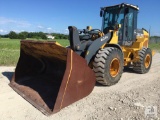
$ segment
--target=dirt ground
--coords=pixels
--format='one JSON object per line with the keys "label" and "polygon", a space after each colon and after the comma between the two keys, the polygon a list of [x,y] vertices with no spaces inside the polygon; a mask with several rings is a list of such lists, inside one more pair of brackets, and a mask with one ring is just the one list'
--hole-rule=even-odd
{"label": "dirt ground", "polygon": [[135,73],[130,69],[125,69],[121,79],[117,84],[113,86],[107,87],[96,85],[93,91],[90,95],[63,109],[58,113],[48,117],[44,115],[24,99],[11,89],[8,85],[13,74],[15,67],[5,67],[1,66],[0,69],[0,120],[65,120],[106,120],[151,120],[152,118],[156,120],[160,120],[160,53],[156,53],[153,58],[152,66],[150,71],[146,74],[139,74]]}

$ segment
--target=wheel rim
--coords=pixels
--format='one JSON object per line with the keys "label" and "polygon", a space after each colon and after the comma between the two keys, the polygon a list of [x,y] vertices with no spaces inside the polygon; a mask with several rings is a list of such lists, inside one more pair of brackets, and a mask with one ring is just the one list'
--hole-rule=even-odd
{"label": "wheel rim", "polygon": [[151,59],[149,54],[147,54],[145,58],[145,68],[148,68],[150,65],[150,61]]}
{"label": "wheel rim", "polygon": [[110,68],[110,74],[113,78],[114,77],[119,73],[120,63],[118,59],[116,58],[115,58],[111,61]]}

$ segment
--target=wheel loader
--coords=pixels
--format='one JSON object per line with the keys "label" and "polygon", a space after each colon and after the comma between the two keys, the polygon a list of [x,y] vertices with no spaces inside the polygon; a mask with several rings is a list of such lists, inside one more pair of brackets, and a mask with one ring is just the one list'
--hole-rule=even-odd
{"label": "wheel loader", "polygon": [[18,93],[42,112],[47,115],[55,113],[59,111],[63,108],[83,98],[91,93],[95,85],[96,81],[101,84],[105,86],[110,86],[116,84],[120,79],[122,75],[124,66],[132,68],[136,72],[142,74],[147,73],[150,69],[152,61],[152,57],[153,53],[150,48],[148,48],[149,35],[148,31],[143,28],[141,29],[137,29],[137,15],[139,10],[138,6],[122,3],[122,4],[111,6],[106,7],[102,7],[100,11],[100,15],[102,18],[102,29],[92,29],[90,25],[85,29],[78,29],[73,26],[68,26],[69,34],[69,38],[70,46],[66,47],[63,47],[58,43],[54,41],[41,41],[25,40],[21,40],[20,57],[16,67],[15,72],[9,85]]}

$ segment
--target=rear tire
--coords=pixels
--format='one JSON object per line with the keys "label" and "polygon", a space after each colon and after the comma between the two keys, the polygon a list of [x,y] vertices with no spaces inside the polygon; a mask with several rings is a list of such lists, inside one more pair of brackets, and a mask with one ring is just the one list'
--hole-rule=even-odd
{"label": "rear tire", "polygon": [[122,75],[123,71],[123,56],[122,52],[118,49],[113,47],[107,47],[107,48],[99,50],[98,53],[97,53],[93,63],[93,69],[95,73],[97,82],[103,85],[107,85],[109,86],[114,84],[118,82],[120,79]]}
{"label": "rear tire", "polygon": [[150,69],[152,62],[152,56],[151,49],[149,48],[142,48],[138,53],[139,57],[139,61],[133,64],[134,65],[133,69],[134,71],[142,74],[147,73]]}

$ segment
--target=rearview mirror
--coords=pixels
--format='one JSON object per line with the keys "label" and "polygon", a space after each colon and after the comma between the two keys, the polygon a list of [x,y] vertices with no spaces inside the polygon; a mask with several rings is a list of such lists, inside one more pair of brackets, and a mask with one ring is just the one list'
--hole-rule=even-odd
{"label": "rearview mirror", "polygon": [[103,15],[103,11],[101,9],[100,13],[100,17],[104,16]]}

